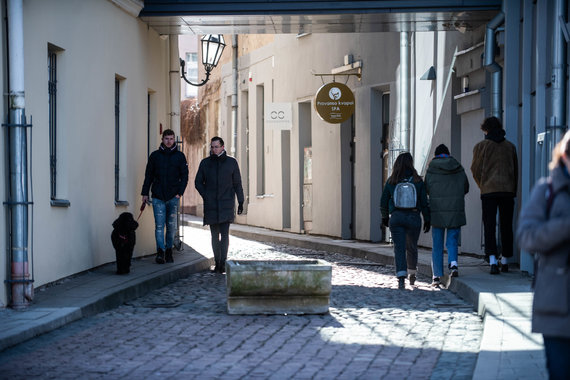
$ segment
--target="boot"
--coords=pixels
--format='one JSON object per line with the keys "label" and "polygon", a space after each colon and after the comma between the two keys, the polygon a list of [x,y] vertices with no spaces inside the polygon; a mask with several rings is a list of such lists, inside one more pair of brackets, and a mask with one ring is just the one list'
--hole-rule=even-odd
{"label": "boot", "polygon": [[158,249],[158,250],[155,261],[159,264],[164,264],[165,262],[165,254],[163,250],[162,249]]}
{"label": "boot", "polygon": [[173,263],[173,259],[172,248],[167,248],[165,253],[166,259],[165,258],[166,263]]}

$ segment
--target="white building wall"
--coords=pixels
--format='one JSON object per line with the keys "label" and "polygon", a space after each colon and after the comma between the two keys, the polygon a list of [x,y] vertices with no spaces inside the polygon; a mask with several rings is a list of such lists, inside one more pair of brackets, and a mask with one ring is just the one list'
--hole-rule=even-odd
{"label": "white building wall", "polygon": [[[156,32],[109,1],[104,0],[84,2],[70,0],[54,2],[28,0],[24,2],[26,114],[33,117],[33,137],[32,168],[34,213],[33,226],[34,287],[116,260],[110,240],[111,224],[120,213],[128,211],[137,216],[141,200],[140,194],[147,157],[147,145],[156,149],[160,140],[158,123],[165,128],[169,127],[168,108],[168,40],[161,40]],[[71,207],[54,207],[50,205],[47,48],[49,43],[64,49],[58,56],[57,128],[58,132],[58,198],[70,200]],[[115,130],[114,109],[114,83],[116,74],[125,78],[121,90],[122,113],[121,122],[120,167],[121,199],[129,202],[128,206],[115,206],[114,199]],[[151,209],[147,210],[139,221],[135,257],[154,253],[154,223]],[[147,138],[147,95],[151,91],[155,99],[151,117],[157,123],[151,127],[151,142]],[[2,303],[7,302],[3,293]]]}

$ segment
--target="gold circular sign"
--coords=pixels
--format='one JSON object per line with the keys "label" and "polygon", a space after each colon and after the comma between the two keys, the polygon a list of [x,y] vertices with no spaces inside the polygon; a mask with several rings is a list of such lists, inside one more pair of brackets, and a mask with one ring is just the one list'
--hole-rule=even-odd
{"label": "gold circular sign", "polygon": [[332,82],[322,86],[317,92],[315,99],[315,108],[319,116],[325,121],[331,123],[341,123],[347,120],[354,113],[355,107],[355,100],[354,95],[350,89],[345,85],[337,82]]}

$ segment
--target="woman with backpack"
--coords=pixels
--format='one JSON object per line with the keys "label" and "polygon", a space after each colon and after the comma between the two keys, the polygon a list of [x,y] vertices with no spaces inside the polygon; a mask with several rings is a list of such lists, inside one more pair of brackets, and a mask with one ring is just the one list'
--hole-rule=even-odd
{"label": "woman with backpack", "polygon": [[409,273],[409,285],[414,285],[416,278],[418,255],[417,244],[421,228],[420,211],[424,220],[424,234],[430,230],[430,214],[425,184],[413,165],[413,157],[409,152],[399,154],[394,164],[391,176],[387,180],[383,190],[380,207],[382,216],[382,224],[390,229],[394,246],[395,263],[399,289],[405,289],[405,279]]}
{"label": "woman with backpack", "polygon": [[532,325],[532,332],[543,334],[547,366],[550,379],[570,379],[570,360],[568,360],[570,351],[570,184],[570,130],[554,148],[550,165],[551,175],[546,179],[541,179],[532,190],[530,197],[524,206],[520,215],[516,236],[520,248],[528,252],[535,253],[536,259]]}

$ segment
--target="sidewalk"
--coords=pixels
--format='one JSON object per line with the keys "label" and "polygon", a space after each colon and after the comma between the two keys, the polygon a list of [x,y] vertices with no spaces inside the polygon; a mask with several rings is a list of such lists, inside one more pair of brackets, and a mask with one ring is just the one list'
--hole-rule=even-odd
{"label": "sidewalk", "polygon": [[[114,275],[115,264],[108,264],[61,282],[36,293],[33,305],[24,311],[0,310],[0,351],[38,335],[55,329],[75,320],[110,309],[194,272],[205,270],[213,263],[209,242],[191,242],[192,247],[185,245],[183,251],[174,255],[175,264],[155,265],[153,256],[134,260],[131,273],[125,276]],[[484,320],[484,331],[473,379],[520,378],[547,379],[541,336],[530,332],[530,324],[532,297],[530,290],[530,279],[516,271],[491,277],[482,259],[464,256],[460,256],[460,277],[452,279],[443,278],[451,290],[472,304]],[[343,240],[307,235],[302,235],[235,224],[230,229],[231,235],[243,238],[319,250],[333,251],[385,264],[393,265],[393,250],[389,245]],[[418,267],[419,273],[431,277],[430,251],[420,250]],[[203,229],[200,218],[184,214],[184,225]]]}

